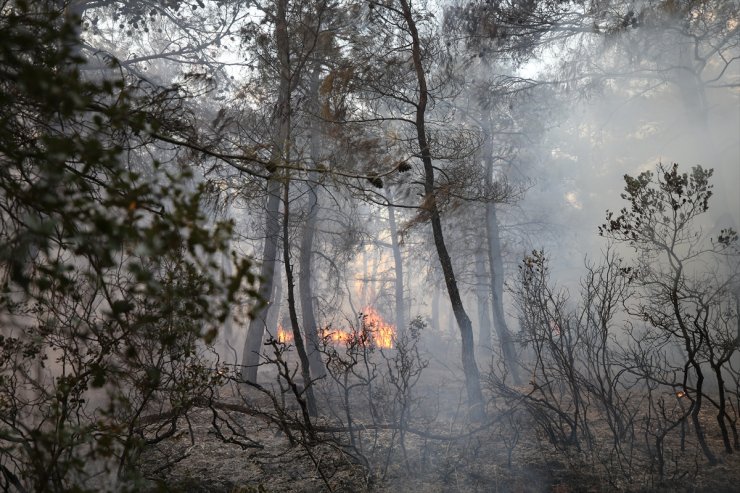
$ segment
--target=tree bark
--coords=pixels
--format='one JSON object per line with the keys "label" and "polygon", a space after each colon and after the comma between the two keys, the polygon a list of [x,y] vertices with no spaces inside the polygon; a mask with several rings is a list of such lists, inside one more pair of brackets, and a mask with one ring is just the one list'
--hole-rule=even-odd
{"label": "tree bark", "polygon": [[316,192],[313,185],[309,184],[308,195],[308,213],[303,228],[299,261],[300,265],[299,278],[299,294],[303,326],[306,337],[307,348],[312,374],[317,378],[325,377],[326,371],[321,356],[320,350],[321,346],[313,303],[314,299],[312,281],[312,252],[317,220],[318,202]]}
{"label": "tree bark", "polygon": [[280,183],[276,177],[272,176],[268,179],[268,194],[266,202],[266,217],[265,242],[263,247],[262,262],[260,273],[261,282],[258,292],[259,299],[266,303],[254,313],[249,325],[242,356],[242,379],[251,382],[256,382],[263,336],[267,323],[269,308],[275,300],[271,298],[273,288],[279,229],[279,197]]}
{"label": "tree bark", "polygon": [[[283,300],[283,289],[282,274],[281,274],[278,261],[276,262],[275,267],[272,292],[270,298],[272,300],[267,310],[268,312],[266,316],[266,330],[272,337],[277,338],[278,336],[277,330],[279,325],[280,313]],[[279,257],[279,247],[277,252],[275,257]]]}
{"label": "tree bark", "polygon": [[[489,263],[490,287],[492,297],[491,301],[494,325],[502,351],[505,365],[510,374],[515,385],[520,385],[521,381],[518,358],[513,338],[506,321],[503,305],[503,264],[499,225],[495,203],[490,201],[486,203],[486,231]],[[493,186],[493,138],[490,130],[485,134],[486,142],[484,153],[484,160],[486,168],[485,180],[488,190]]]}
{"label": "tree bark", "polygon": [[[319,206],[316,188],[317,177],[314,172],[309,172],[309,178],[307,182],[307,213],[302,233],[299,261],[300,268],[299,275],[299,295],[304,332],[306,336],[306,342],[311,374],[316,378],[322,378],[327,374],[320,353],[321,344],[313,305],[314,301],[312,281],[312,251],[318,217]],[[315,118],[311,124],[310,147],[311,159],[315,166],[320,160],[321,141],[319,123]],[[319,69],[317,68],[312,72],[311,85],[311,97],[314,98],[313,105],[315,110],[318,114]]]}
{"label": "tree bark", "polygon": [[425,178],[425,203],[430,216],[434,241],[444,276],[453,311],[460,330],[462,346],[462,363],[465,376],[469,412],[472,420],[482,420],[485,416],[485,412],[478,368],[475,359],[472,323],[463,305],[449,253],[445,245],[443,232],[439,210],[436,203],[434,182],[435,178],[433,165],[425,127],[425,113],[429,95],[421,54],[420,39],[408,0],[399,0],[411,40],[412,57],[418,85],[418,100],[416,104],[416,116],[415,123],[421,158],[424,166]]}
{"label": "tree bark", "polygon": [[294,281],[290,255],[289,220],[290,209],[289,204],[289,192],[290,178],[286,175],[284,186],[284,201],[283,208],[284,212],[283,223],[283,252],[287,285],[287,293],[289,313],[294,339],[294,343],[299,356],[308,412],[309,416],[314,417],[318,415],[312,384],[309,359],[303,341],[298,320],[294,292]]}
{"label": "tree bark", "polygon": [[[291,76],[286,11],[288,0],[276,0],[275,33],[280,70],[279,87],[275,118],[278,129],[271,155],[267,187],[265,242],[263,249],[261,272],[262,281],[258,293],[261,300],[268,301],[272,288],[280,229],[279,210],[281,182],[276,165],[282,160],[289,140],[291,117]],[[245,381],[256,382],[263,336],[266,326],[267,306],[261,307],[250,321],[242,357],[242,377]]]}
{"label": "tree bark", "polygon": [[490,286],[488,273],[486,269],[486,258],[482,249],[478,249],[475,255],[476,277],[476,295],[478,312],[479,332],[478,346],[480,350],[479,354],[484,355],[486,359],[490,359],[492,346],[491,333],[491,320],[489,314],[489,310],[491,305],[489,300],[490,292]]}

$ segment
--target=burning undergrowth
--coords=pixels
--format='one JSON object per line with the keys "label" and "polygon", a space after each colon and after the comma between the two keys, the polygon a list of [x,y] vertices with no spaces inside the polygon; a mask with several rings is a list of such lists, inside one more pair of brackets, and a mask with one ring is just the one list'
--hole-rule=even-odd
{"label": "burning undergrowth", "polygon": [[[319,335],[324,346],[336,346],[369,345],[379,349],[393,349],[397,334],[397,329],[394,325],[387,323],[377,310],[370,306],[366,306],[359,315],[359,327],[337,328],[328,326],[321,329]],[[280,344],[293,344],[295,335],[288,329],[284,328],[282,324],[278,324],[277,331],[275,338]]]}

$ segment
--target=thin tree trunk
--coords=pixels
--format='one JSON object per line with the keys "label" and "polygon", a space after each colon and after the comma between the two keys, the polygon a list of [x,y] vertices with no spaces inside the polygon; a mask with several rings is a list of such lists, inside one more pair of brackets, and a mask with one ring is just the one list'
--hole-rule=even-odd
{"label": "thin tree trunk", "polygon": [[[491,299],[494,325],[500,343],[505,365],[510,374],[515,385],[521,385],[519,363],[513,338],[506,321],[503,305],[503,264],[499,225],[495,203],[490,201],[486,203],[486,232],[488,248]],[[484,159],[486,167],[485,179],[487,188],[491,188],[493,184],[493,162],[492,135],[490,131],[486,135],[486,145],[484,149]]]}
{"label": "thin tree trunk", "polygon": [[[316,188],[317,175],[310,171],[307,183],[307,195],[308,201],[306,219],[302,231],[302,235],[299,260],[300,267],[299,276],[299,295],[304,332],[306,336],[306,343],[311,372],[315,378],[322,378],[327,374],[320,353],[321,346],[313,304],[314,300],[312,281],[312,261],[313,245],[318,217],[319,206]],[[321,142],[319,124],[315,118],[312,122],[310,141],[310,153],[314,165],[320,161],[320,150]],[[312,73],[311,84],[311,97],[314,98],[313,105],[316,112],[318,111],[319,70],[317,67]]]}
{"label": "thin tree trunk", "polygon": [[[258,294],[261,300],[268,302],[272,287],[280,226],[279,214],[280,192],[281,185],[277,165],[283,158],[289,138],[291,117],[291,77],[286,12],[287,0],[276,0],[276,16],[275,33],[280,70],[280,77],[275,119],[278,129],[271,156],[271,164],[268,168],[266,215],[265,242],[263,249],[261,275],[262,280]],[[256,382],[263,336],[265,331],[267,311],[266,306],[262,306],[250,321],[242,357],[242,377],[245,381]]]}
{"label": "thin tree trunk", "polygon": [[429,95],[421,55],[420,39],[408,0],[399,0],[411,38],[412,57],[418,84],[418,100],[416,106],[416,118],[415,123],[420,152],[425,172],[425,203],[430,216],[435,245],[443,272],[452,307],[460,330],[462,346],[462,363],[465,376],[469,411],[473,420],[482,420],[485,416],[485,412],[478,368],[475,359],[472,323],[464,308],[453,269],[451,258],[445,244],[440,215],[436,202],[434,180],[434,170],[425,127],[425,113]]}
{"label": "thin tree trunk", "polygon": [[311,377],[310,370],[310,364],[300,329],[297,315],[294,292],[294,281],[290,256],[289,221],[289,192],[290,178],[286,176],[284,187],[284,201],[283,208],[284,212],[283,223],[283,252],[287,285],[288,305],[290,318],[294,339],[294,343],[299,356],[308,412],[310,416],[314,417],[318,415]]}
{"label": "thin tree trunk", "polygon": [[307,348],[312,374],[317,378],[322,378],[326,373],[320,351],[321,346],[313,303],[314,303],[312,280],[312,252],[316,226],[318,205],[317,198],[313,185],[309,185],[308,195],[309,199],[309,209],[303,229],[300,254],[299,289],[301,309],[304,330],[306,335]]}
{"label": "thin tree trunk", "polygon": [[[281,307],[283,300],[283,289],[282,274],[281,274],[278,261],[277,263],[276,261],[273,282],[273,289],[270,300],[272,300],[267,309],[268,313],[266,317],[266,329],[270,335],[277,339],[277,331],[279,322]],[[275,255],[279,257],[279,253]]]}
{"label": "thin tree trunk", "polygon": [[260,277],[262,279],[258,293],[259,299],[265,302],[265,305],[257,309],[250,321],[242,355],[242,379],[251,382],[256,382],[258,365],[260,364],[260,355],[264,333],[267,324],[268,308],[276,301],[271,296],[273,288],[279,229],[279,195],[280,183],[276,177],[271,176],[268,182],[268,194],[266,206],[266,232],[263,250]]}
{"label": "thin tree trunk", "polygon": [[489,359],[491,355],[491,320],[489,314],[489,310],[491,305],[489,301],[490,291],[490,287],[488,273],[486,269],[486,259],[482,249],[478,249],[475,255],[476,277],[476,288],[475,290],[477,301],[479,328],[479,333],[478,346],[480,350],[480,354],[485,355],[485,359]]}
{"label": "thin tree trunk", "polygon": [[398,235],[395,214],[395,210],[393,206],[388,206],[389,227],[390,231],[392,250],[394,259],[395,275],[395,314],[396,328],[400,336],[405,330],[405,323],[404,316],[405,312],[404,291],[403,262],[398,239]]}

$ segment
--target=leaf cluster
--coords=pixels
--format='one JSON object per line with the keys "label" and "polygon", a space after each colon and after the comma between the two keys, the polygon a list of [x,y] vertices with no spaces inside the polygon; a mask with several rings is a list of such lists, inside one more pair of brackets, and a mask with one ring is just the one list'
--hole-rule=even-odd
{"label": "leaf cluster", "polygon": [[[126,479],[142,445],[173,435],[178,420],[198,397],[219,383],[203,356],[203,344],[212,341],[238,295],[254,296],[249,261],[235,261],[236,273],[227,276],[220,267],[234,229],[230,222],[210,223],[201,206],[204,188],[196,183],[186,163],[164,165],[139,151],[149,144],[146,135],[158,128],[157,113],[146,111],[152,104],[148,94],[122,80],[91,80],[81,75],[77,22],[64,16],[61,10],[17,1],[0,19],[0,317],[4,322],[0,343],[0,462],[4,484],[24,484],[38,491],[96,488],[93,478],[104,469]],[[169,410],[175,417],[168,425],[142,420],[143,415]]]}

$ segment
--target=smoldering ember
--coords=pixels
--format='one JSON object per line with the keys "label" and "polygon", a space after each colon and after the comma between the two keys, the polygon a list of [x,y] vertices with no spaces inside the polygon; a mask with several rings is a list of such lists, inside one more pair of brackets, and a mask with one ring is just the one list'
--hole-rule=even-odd
{"label": "smoldering ember", "polygon": [[10,492],[557,492],[737,491],[740,480],[740,46],[740,2],[726,0],[0,0],[0,489]]}

